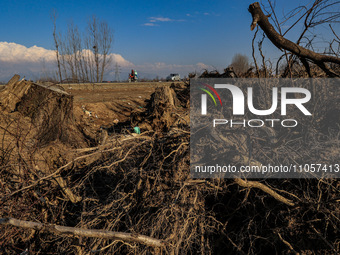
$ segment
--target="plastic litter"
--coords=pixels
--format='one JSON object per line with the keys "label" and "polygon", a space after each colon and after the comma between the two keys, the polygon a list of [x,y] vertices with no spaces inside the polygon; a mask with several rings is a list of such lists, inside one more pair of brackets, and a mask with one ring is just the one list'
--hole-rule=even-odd
{"label": "plastic litter", "polygon": [[140,134],[141,132],[140,133],[140,128],[139,127],[135,127],[133,128],[135,133]]}

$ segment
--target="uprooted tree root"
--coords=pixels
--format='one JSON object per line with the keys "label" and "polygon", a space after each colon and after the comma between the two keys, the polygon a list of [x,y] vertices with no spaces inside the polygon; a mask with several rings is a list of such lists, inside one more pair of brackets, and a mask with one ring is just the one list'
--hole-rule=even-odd
{"label": "uprooted tree root", "polygon": [[[189,134],[188,111],[189,101],[188,84],[157,89],[145,109],[136,111],[132,115],[132,125],[145,124],[141,134],[117,134],[107,137],[97,147],[73,146],[58,139],[33,150],[25,150],[33,138],[21,123],[30,123],[29,119],[20,119],[18,113],[9,113],[2,125],[2,133],[0,179],[0,225],[0,249],[2,253],[19,253],[27,249],[31,253],[52,254],[92,254],[260,254],[290,253],[333,254],[339,250],[340,242],[337,234],[339,226],[339,182],[333,179],[259,180],[228,179],[194,180],[189,177]],[[106,233],[105,239],[97,233]],[[13,143],[4,142],[11,138]],[[49,169],[42,172],[43,166]]]}

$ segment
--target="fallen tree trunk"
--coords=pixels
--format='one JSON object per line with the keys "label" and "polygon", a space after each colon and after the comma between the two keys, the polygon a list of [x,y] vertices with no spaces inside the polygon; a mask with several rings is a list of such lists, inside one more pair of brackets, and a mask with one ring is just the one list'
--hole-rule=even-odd
{"label": "fallen tree trunk", "polygon": [[158,247],[160,248],[165,246],[165,241],[157,239],[143,235],[131,233],[117,232],[103,230],[91,229],[86,229],[71,227],[62,226],[58,225],[37,223],[36,222],[20,220],[12,218],[0,218],[0,224],[16,226],[17,227],[26,228],[58,234],[68,234],[86,237],[102,238],[107,239],[121,240],[127,242],[135,242],[143,244],[149,246],[154,247]]}
{"label": "fallen tree trunk", "polygon": [[317,53],[301,46],[285,38],[277,32],[274,28],[270,23],[267,16],[263,12],[258,1],[249,6],[248,10],[251,14],[253,19],[251,26],[252,31],[256,26],[258,24],[272,43],[277,47],[282,50],[283,49],[291,52],[297,56],[302,59],[307,59],[311,61],[321,68],[325,73],[331,77],[339,77],[339,75],[329,68],[326,64],[328,62],[333,63],[340,64],[340,58],[333,56],[326,55]]}

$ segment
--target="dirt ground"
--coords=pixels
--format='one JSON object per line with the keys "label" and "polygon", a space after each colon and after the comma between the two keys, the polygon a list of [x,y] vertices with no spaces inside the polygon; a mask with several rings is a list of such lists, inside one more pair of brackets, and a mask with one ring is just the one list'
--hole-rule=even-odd
{"label": "dirt ground", "polygon": [[113,121],[119,121],[120,123],[128,121],[131,111],[138,109],[142,109],[147,104],[146,100],[148,100],[157,87],[170,86],[171,82],[140,82],[136,83],[104,83],[92,85],[93,84],[63,84],[62,86],[65,90],[65,91],[74,96],[74,110],[76,118],[85,119],[90,121],[95,129],[101,126],[108,126],[112,125]]}
{"label": "dirt ground", "polygon": [[66,91],[74,96],[74,103],[83,103],[114,102],[128,100],[134,100],[145,99],[149,98],[154,91],[156,87],[163,86],[170,86],[171,82],[140,82],[136,83],[104,83],[92,85],[90,84],[66,84],[62,85]]}

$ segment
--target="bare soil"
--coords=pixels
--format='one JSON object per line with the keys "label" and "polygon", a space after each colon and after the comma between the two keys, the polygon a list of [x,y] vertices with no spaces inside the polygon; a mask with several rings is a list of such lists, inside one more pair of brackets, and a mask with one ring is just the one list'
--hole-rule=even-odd
{"label": "bare soil", "polygon": [[[64,87],[65,91],[74,96],[74,108],[76,117],[89,118],[92,120],[94,126],[109,125],[115,120],[121,122],[128,121],[131,112],[136,109],[142,109],[146,104],[146,100],[148,100],[157,87],[165,86],[169,86],[172,84],[168,82],[139,82],[137,83],[106,83],[93,85],[89,84],[79,84],[61,85]],[[84,112],[84,109],[91,112],[91,117]]]}
{"label": "bare soil", "polygon": [[67,92],[74,96],[74,103],[85,103],[112,102],[128,100],[148,99],[157,87],[162,86],[169,86],[172,84],[168,82],[153,82],[147,83],[147,82],[139,83],[115,83],[99,84],[94,86],[90,84],[62,85]]}

